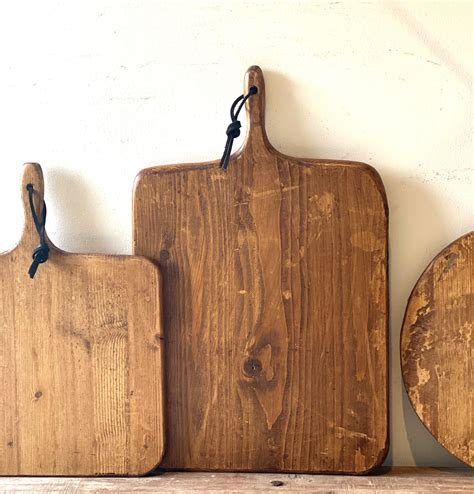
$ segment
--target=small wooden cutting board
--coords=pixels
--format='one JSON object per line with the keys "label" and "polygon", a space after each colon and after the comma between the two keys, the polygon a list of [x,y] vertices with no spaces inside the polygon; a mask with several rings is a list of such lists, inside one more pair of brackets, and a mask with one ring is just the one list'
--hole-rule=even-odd
{"label": "small wooden cutting board", "polygon": [[403,379],[410,400],[419,418],[430,432],[445,448],[462,461],[474,467],[474,341],[472,336],[474,323],[474,232],[470,232],[455,241],[438,254],[422,274],[409,298],[401,334],[401,359]]}
{"label": "small wooden cutting board", "polygon": [[382,462],[388,447],[387,406],[388,375],[387,342],[387,241],[388,211],[383,185],[377,171],[363,163],[293,158],[276,151],[267,140],[264,124],[264,77],[259,67],[251,67],[246,75],[245,94],[255,85],[259,92],[247,101],[248,132],[242,149],[231,157],[227,173],[219,168],[219,161],[154,167],[140,172],[134,191],[134,252],[158,260],[164,277],[166,353],[168,446],[162,465],[167,468],[200,470],[364,473]]}
{"label": "small wooden cutting board", "polygon": [[162,338],[160,312],[160,274],[158,268],[150,261],[140,257],[72,254],[59,250],[48,240],[50,250],[48,262],[40,265],[33,280],[28,275],[32,252],[39,242],[33,221],[26,186],[32,183],[34,203],[38,213],[43,207],[43,177],[39,164],[28,164],[23,168],[22,193],[25,215],[25,225],[21,242],[11,251],[0,255],[0,475],[138,475],[146,473],[159,463],[164,450],[162,359]]}

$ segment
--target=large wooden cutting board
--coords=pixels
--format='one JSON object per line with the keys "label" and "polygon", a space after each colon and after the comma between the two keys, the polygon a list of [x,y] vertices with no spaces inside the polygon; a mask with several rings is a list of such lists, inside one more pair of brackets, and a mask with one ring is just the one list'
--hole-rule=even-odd
{"label": "large wooden cutting board", "polygon": [[43,202],[43,176],[39,165],[27,164],[24,169],[22,192],[25,214],[25,226],[21,242],[11,251],[0,255],[0,475],[142,475],[159,463],[164,449],[162,359],[162,334],[160,320],[160,273],[152,262],[141,257],[71,254],[59,250],[48,240],[50,249],[49,260],[40,266],[33,280],[28,275],[32,252],[39,242],[32,218],[26,185],[33,184],[36,209],[40,212]]}
{"label": "large wooden cutting board", "polygon": [[215,162],[154,167],[140,172],[134,190],[134,251],[158,260],[164,277],[164,307],[167,389],[168,446],[162,466],[173,469],[363,473],[382,463],[388,446],[387,409],[388,368],[387,363],[387,240],[388,212],[384,188],[378,173],[367,164],[293,158],[276,151],[267,140],[264,125],[264,77],[259,67],[251,67],[246,74],[245,93],[254,84],[259,92],[247,102],[249,129],[242,150],[232,156],[227,173]]}
{"label": "large wooden cutting board", "polygon": [[472,336],[474,321],[474,232],[470,232],[454,242],[439,253],[426,269],[418,281],[409,299],[401,334],[401,359],[403,378],[410,400],[419,418],[436,439],[457,458],[474,467],[474,345]]}

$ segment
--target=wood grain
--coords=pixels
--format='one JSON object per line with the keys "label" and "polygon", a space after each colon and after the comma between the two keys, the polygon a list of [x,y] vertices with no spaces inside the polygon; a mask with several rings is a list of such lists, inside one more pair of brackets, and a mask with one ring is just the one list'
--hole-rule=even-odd
{"label": "wood grain", "polygon": [[21,241],[15,249],[0,256],[0,475],[84,475],[143,474],[159,463],[164,449],[162,378],[162,337],[160,313],[160,273],[152,262],[140,257],[71,254],[58,250],[49,240],[50,252],[49,260],[40,266],[34,279],[29,279],[28,272],[33,248],[39,243],[29,207],[26,185],[30,183],[34,186],[36,207],[39,211],[43,203],[43,176],[39,165],[27,164],[24,169],[22,192],[25,214],[25,227]]}
{"label": "wood grain", "polygon": [[474,317],[474,233],[470,232],[447,247],[431,262],[418,281],[409,299],[401,334],[401,359],[403,378],[410,400],[419,418],[430,432],[447,450],[470,466],[474,466],[474,388],[473,341],[472,336]]}
{"label": "wood grain", "polygon": [[428,493],[436,492],[449,493],[474,492],[474,475],[467,469],[398,467],[383,468],[379,475],[367,476],[307,475],[289,474],[269,474],[193,473],[166,473],[158,476],[133,479],[116,478],[112,479],[42,478],[0,478],[0,492],[57,493],[71,492],[98,493],[108,492],[119,493],[209,493],[260,493],[264,492],[287,493],[303,492],[318,493],[365,493],[370,492],[379,493],[388,492],[401,494]]}
{"label": "wood grain", "polygon": [[382,462],[388,445],[387,418],[387,232],[388,214],[383,185],[376,171],[362,163],[297,159],[281,154],[270,145],[264,129],[264,81],[261,69],[252,66],[246,74],[245,92],[254,84],[259,92],[247,102],[249,129],[242,149],[232,156],[227,173],[218,168],[218,162],[163,166],[143,170],[137,178],[134,194],[134,252],[156,259],[164,273],[164,310],[167,371],[167,412],[169,443],[163,464],[164,468],[233,471],[366,472]]}

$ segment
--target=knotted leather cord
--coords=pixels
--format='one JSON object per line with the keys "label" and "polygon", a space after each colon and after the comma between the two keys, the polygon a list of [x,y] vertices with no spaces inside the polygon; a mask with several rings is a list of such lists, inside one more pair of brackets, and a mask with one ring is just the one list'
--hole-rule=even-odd
{"label": "knotted leather cord", "polygon": [[[248,98],[257,93],[258,91],[257,86],[251,86],[247,95],[240,95],[233,103],[230,110],[231,122],[227,128],[226,132],[227,136],[227,139],[223,155],[220,162],[220,168],[225,171],[227,170],[231,153],[234,139],[240,136],[241,122],[237,119],[240,112]],[[240,104],[237,109],[237,111],[234,110],[240,101]]]}
{"label": "knotted leather cord", "polygon": [[47,210],[45,202],[43,200],[42,217],[41,224],[40,222],[33,203],[33,191],[34,189],[32,184],[28,184],[26,187],[29,195],[29,202],[33,219],[38,235],[39,235],[40,245],[33,250],[32,257],[33,261],[28,271],[30,278],[34,278],[39,265],[47,261],[49,256],[49,248],[46,242],[45,236],[45,227]]}

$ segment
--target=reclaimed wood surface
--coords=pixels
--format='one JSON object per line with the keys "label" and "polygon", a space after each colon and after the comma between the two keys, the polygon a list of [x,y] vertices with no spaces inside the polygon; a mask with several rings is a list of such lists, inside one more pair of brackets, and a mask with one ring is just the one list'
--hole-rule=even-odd
{"label": "reclaimed wood surface", "polygon": [[275,151],[267,139],[264,126],[264,79],[260,68],[252,66],[246,74],[245,93],[255,84],[259,92],[247,102],[248,132],[242,149],[232,156],[227,173],[219,168],[219,161],[149,168],[139,173],[134,190],[134,252],[155,259],[161,267],[163,278],[167,392],[168,445],[162,466],[169,469],[233,471],[366,472],[382,462],[388,448],[387,407],[387,234],[388,212],[383,185],[377,171],[362,163],[292,158]]}
{"label": "reclaimed wood surface", "polygon": [[401,359],[403,378],[410,400],[419,418],[435,438],[451,453],[469,465],[474,466],[474,357],[472,336],[474,319],[474,232],[470,232],[447,247],[431,262],[418,281],[409,299],[401,334]]}
{"label": "reclaimed wood surface", "polygon": [[164,449],[162,378],[162,334],[160,320],[160,277],[158,268],[150,261],[140,257],[70,254],[59,250],[49,241],[50,253],[48,262],[40,265],[33,280],[28,275],[32,252],[39,242],[32,218],[25,185],[33,184],[36,209],[41,210],[43,202],[43,176],[39,165],[27,164],[24,169],[22,191],[25,214],[25,225],[21,242],[11,251],[0,255],[0,475],[83,475],[144,474],[159,463]]}
{"label": "reclaimed wood surface", "polygon": [[367,476],[303,475],[297,474],[207,473],[184,472],[178,473],[169,472],[161,475],[134,479],[114,478],[89,479],[67,478],[0,478],[0,492],[57,493],[69,492],[100,493],[200,493],[204,492],[221,493],[260,493],[264,492],[287,493],[307,492],[328,494],[354,492],[359,493],[374,492],[379,493],[386,492],[402,494],[425,493],[470,493],[474,492],[474,479],[473,472],[465,469],[397,467],[383,468],[377,475]]}

